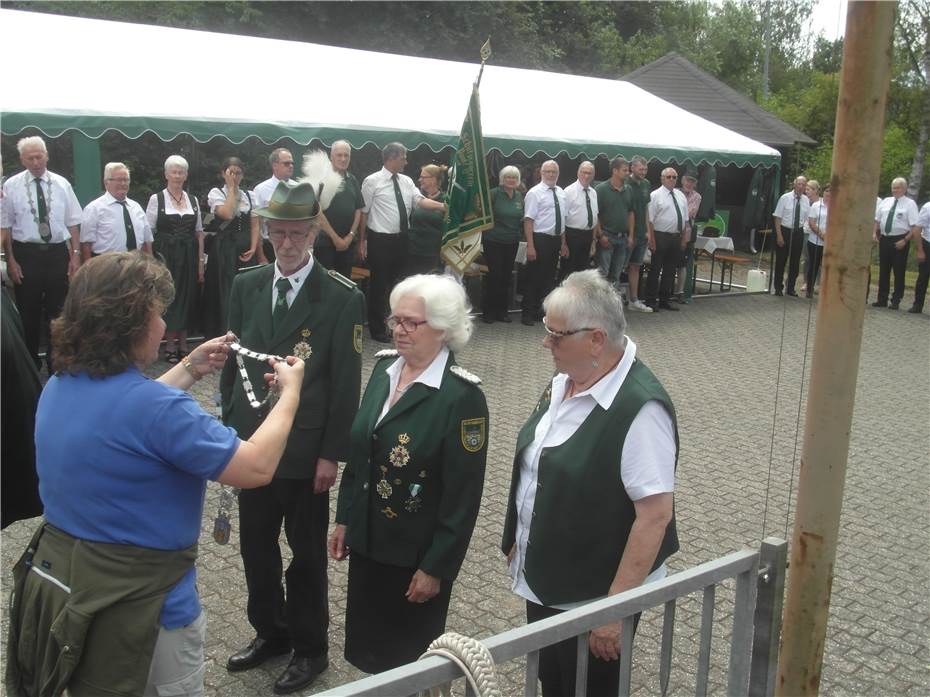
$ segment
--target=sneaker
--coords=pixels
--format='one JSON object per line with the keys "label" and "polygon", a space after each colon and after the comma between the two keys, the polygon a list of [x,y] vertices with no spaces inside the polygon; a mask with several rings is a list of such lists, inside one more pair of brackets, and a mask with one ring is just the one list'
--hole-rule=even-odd
{"label": "sneaker", "polygon": [[645,313],[652,313],[654,309],[644,304],[641,300],[637,299],[630,302],[629,305],[629,309],[635,311]]}

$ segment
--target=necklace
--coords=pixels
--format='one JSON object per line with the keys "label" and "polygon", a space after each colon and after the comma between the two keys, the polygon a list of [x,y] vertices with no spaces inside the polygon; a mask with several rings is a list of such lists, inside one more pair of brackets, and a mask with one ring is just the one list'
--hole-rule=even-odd
{"label": "necklace", "polygon": [[277,399],[277,380],[273,380],[272,385],[261,402],[257,400],[243,360],[243,356],[260,361],[266,361],[270,358],[280,361],[285,360],[278,356],[252,351],[243,347],[237,342],[231,342],[228,347],[236,354],[237,364],[246,396],[251,406],[256,409],[270,408]]}
{"label": "necklace", "polygon": [[171,189],[166,189],[173,200],[179,209],[186,208],[183,203],[184,197],[184,193],[182,188],[181,195],[176,197],[170,190]]}
{"label": "necklace", "polygon": [[50,177],[48,184],[48,195],[46,201],[46,223],[40,223],[35,202],[33,200],[33,189],[32,182],[37,179],[41,181],[43,177],[35,178],[25,177],[24,182],[31,214],[36,225],[40,227],[44,225],[48,228],[50,233],[50,220],[52,208],[53,187]]}

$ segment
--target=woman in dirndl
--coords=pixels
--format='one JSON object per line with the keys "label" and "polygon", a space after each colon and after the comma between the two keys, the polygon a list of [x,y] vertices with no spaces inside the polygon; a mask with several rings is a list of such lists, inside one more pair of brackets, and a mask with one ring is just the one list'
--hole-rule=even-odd
{"label": "woman in dirndl", "polygon": [[249,191],[241,188],[241,182],[244,175],[244,165],[238,157],[227,157],[222,164],[221,175],[225,183],[222,187],[215,187],[208,193],[208,206],[214,217],[207,229],[207,233],[213,233],[208,256],[204,304],[204,327],[207,335],[222,333],[226,330],[228,315],[228,304],[234,278],[239,269],[253,264],[259,241],[257,231],[253,239],[251,228],[252,197]]}
{"label": "woman in dirndl", "polygon": [[198,284],[203,282],[204,274],[203,229],[199,208],[196,198],[189,195],[183,188],[188,175],[189,165],[185,158],[172,154],[165,162],[164,169],[166,188],[150,197],[146,210],[146,217],[154,236],[153,250],[156,256],[161,258],[170,271],[175,289],[174,299],[165,311],[165,360],[169,363],[175,363],[188,354],[187,333],[193,316],[199,290]]}

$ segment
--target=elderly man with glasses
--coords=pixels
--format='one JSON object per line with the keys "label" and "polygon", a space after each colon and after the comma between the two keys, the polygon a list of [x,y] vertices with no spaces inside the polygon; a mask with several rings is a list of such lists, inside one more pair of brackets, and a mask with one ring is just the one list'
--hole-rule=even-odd
{"label": "elderly man with glasses", "polygon": [[142,250],[152,254],[153,234],[142,207],[128,196],[130,185],[130,172],[127,166],[120,162],[112,162],[105,165],[103,182],[106,192],[86,206],[84,210],[80,235],[82,261],[106,252]]}
{"label": "elderly man with glasses", "polygon": [[272,196],[280,183],[285,182],[292,184],[296,183],[293,177],[295,166],[294,158],[290,151],[285,148],[277,148],[271,152],[268,159],[272,170],[272,176],[259,184],[253,189],[254,205],[251,221],[251,226],[254,240],[254,234],[257,229],[263,241],[257,250],[257,262],[263,264],[268,263],[274,259],[274,248],[268,237],[267,227],[262,218],[255,211],[259,208],[267,206]]}
{"label": "elderly man with glasses", "polygon": [[652,253],[645,294],[647,303],[654,311],[665,310],[678,311],[678,308],[670,303],[674,290],[675,276],[681,255],[687,243],[688,204],[684,194],[675,188],[678,177],[676,170],[670,167],[662,170],[661,177],[661,186],[652,192],[649,207],[648,234],[648,245]]}
{"label": "elderly man with glasses", "polygon": [[[229,658],[226,669],[239,672],[256,667],[275,656],[292,652],[291,661],[275,683],[274,693],[284,694],[305,688],[328,666],[328,616],[326,538],[329,519],[329,490],[336,478],[337,462],[348,460],[349,431],[359,403],[364,297],[352,282],[334,271],[326,271],[311,255],[322,209],[310,183],[279,183],[267,206],[256,211],[265,220],[276,263],[242,273],[235,280],[230,301],[229,327],[244,348],[261,353],[299,356],[306,364],[297,413],[276,476],[268,486],[240,492],[240,541],[248,591],[248,618],[257,635],[246,647]],[[252,407],[262,398],[268,366],[258,359],[227,360],[221,379],[223,419],[244,438],[250,437],[262,420],[261,410]],[[282,557],[278,542],[282,524],[293,555],[282,585]]]}

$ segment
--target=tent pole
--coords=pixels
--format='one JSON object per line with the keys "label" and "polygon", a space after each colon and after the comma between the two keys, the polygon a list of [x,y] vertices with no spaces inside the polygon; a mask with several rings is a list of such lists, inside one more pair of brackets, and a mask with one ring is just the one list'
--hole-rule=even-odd
{"label": "tent pole", "polygon": [[74,180],[74,191],[81,205],[85,206],[102,193],[102,170],[99,140],[93,139],[78,131],[73,131],[71,135],[72,141]]}
{"label": "tent pole", "polygon": [[886,101],[889,85],[895,3],[849,2],[832,166],[830,215],[822,287],[818,309],[791,554],[776,694],[782,696],[817,695],[820,683],[861,346],[875,194],[878,184]]}

